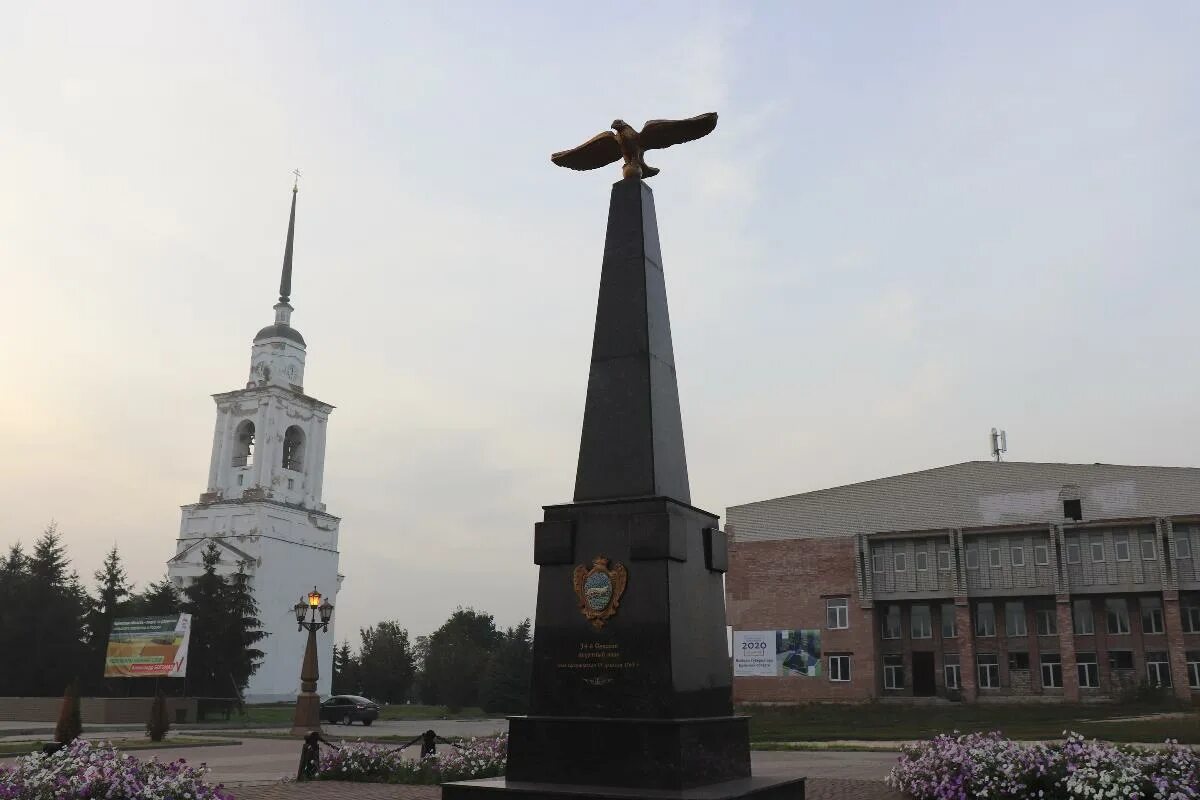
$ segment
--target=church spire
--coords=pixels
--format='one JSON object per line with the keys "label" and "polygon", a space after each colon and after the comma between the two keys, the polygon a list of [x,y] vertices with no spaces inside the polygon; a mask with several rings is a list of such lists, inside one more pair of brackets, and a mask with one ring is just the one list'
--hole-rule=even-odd
{"label": "church spire", "polygon": [[289,303],[291,290],[292,262],[296,206],[296,199],[298,192],[298,179],[300,175],[299,170],[294,170],[295,179],[291,203],[289,220],[281,278],[279,303]]}

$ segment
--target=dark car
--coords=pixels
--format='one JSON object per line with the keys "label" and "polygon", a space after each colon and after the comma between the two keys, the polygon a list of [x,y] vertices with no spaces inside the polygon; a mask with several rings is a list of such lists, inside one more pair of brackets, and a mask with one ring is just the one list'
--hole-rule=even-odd
{"label": "dark car", "polygon": [[361,721],[365,726],[369,726],[379,715],[379,705],[365,697],[350,695],[337,695],[329,698],[321,704],[320,717],[322,722],[340,723],[349,725],[356,721]]}

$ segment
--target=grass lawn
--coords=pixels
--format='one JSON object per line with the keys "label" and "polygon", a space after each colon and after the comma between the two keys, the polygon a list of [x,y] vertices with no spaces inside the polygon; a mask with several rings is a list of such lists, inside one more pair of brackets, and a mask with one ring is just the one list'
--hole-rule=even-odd
{"label": "grass lawn", "polygon": [[1177,717],[1115,722],[1113,718],[1124,718],[1176,710],[1171,708],[1124,705],[1032,704],[994,705],[990,704],[902,705],[873,703],[860,705],[817,704],[789,707],[743,706],[738,712],[750,715],[751,742],[825,741],[841,739],[858,740],[903,740],[927,738],[942,732],[983,732],[997,730],[1014,739],[1042,739],[1061,738],[1063,730],[1072,730],[1088,736],[1119,742],[1158,742],[1171,738],[1190,744],[1200,743],[1200,714],[1193,711],[1185,717]]}
{"label": "grass lawn", "polygon": [[[146,750],[166,748],[237,745],[242,743],[234,738],[224,739],[201,738],[177,736],[168,738],[160,742],[154,742],[145,737],[133,738],[115,738],[103,740],[110,743],[118,750],[123,751]],[[46,740],[21,740],[0,742],[0,757],[22,756],[41,749]]]}

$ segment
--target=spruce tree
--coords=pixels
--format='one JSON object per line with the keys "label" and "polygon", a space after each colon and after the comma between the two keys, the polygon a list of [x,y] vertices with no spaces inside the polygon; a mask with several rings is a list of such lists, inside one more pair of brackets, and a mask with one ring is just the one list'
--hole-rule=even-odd
{"label": "spruce tree", "polygon": [[80,663],[86,663],[87,647],[85,617],[90,601],[75,573],[69,570],[70,563],[53,522],[37,540],[32,554],[27,561],[28,576],[20,606],[24,611],[20,621],[21,636],[18,640],[18,651],[31,655],[25,661],[32,662],[26,672],[27,693],[39,696],[54,696],[80,672]]}
{"label": "spruce tree", "polygon": [[348,640],[344,640],[341,645],[335,648],[333,659],[333,669],[331,685],[331,690],[334,695],[349,694],[358,694],[363,691],[359,679],[359,664],[352,651]]}
{"label": "spruce tree", "polygon": [[86,683],[93,686],[101,685],[107,646],[113,620],[126,609],[131,588],[115,544],[107,554],[100,570],[93,574],[97,582],[96,595],[88,615],[90,662]]}
{"label": "spruce tree", "polygon": [[28,585],[29,580],[28,561],[21,546],[19,542],[11,546],[5,559],[0,565],[0,653],[6,654],[6,672],[4,692],[10,695],[28,695],[33,693],[30,685],[34,659],[29,657],[28,642],[28,620],[29,608]]}
{"label": "spruce tree", "polygon": [[407,699],[415,672],[415,662],[407,631],[395,621],[384,621],[365,629],[360,629],[361,645],[358,662],[360,689],[368,697],[386,703],[400,703]]}
{"label": "spruce tree", "polygon": [[180,613],[181,609],[180,593],[169,578],[165,577],[159,581],[152,582],[142,591],[132,595],[129,602],[128,610],[129,616],[170,616]]}
{"label": "spruce tree", "polygon": [[258,605],[253,595],[244,563],[239,563],[238,571],[232,575],[227,584],[225,605],[227,610],[222,647],[222,664],[228,666],[231,684],[240,700],[250,678],[257,670],[264,655],[255,645],[269,635],[262,628],[261,620],[257,617]]}
{"label": "spruce tree", "polygon": [[226,583],[216,571],[220,558],[220,549],[211,541],[202,554],[202,572],[184,591],[183,611],[192,615],[188,660],[187,686],[189,695],[226,698],[231,694],[229,681],[225,676],[221,656],[222,636],[227,610],[224,606]]}

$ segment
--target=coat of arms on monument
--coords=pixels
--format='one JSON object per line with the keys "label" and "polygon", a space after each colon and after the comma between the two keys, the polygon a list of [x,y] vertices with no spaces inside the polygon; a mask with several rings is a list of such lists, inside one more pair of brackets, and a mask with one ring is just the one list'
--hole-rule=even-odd
{"label": "coat of arms on monument", "polygon": [[603,556],[594,557],[590,571],[585,565],[576,565],[573,575],[573,586],[579,601],[581,611],[596,629],[603,627],[607,619],[616,614],[627,580],[627,569],[618,562],[609,568],[609,560]]}

